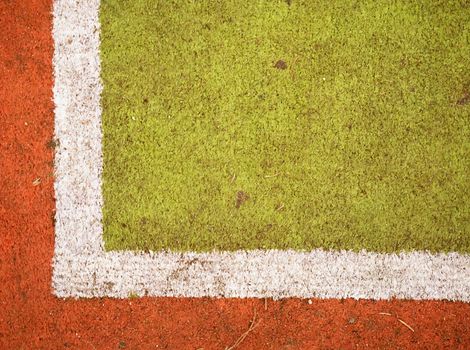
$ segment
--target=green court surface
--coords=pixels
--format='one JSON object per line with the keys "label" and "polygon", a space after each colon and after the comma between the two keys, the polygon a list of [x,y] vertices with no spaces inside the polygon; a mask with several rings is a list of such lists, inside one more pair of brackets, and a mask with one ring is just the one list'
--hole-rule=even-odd
{"label": "green court surface", "polygon": [[418,250],[470,252],[470,8],[462,1],[285,1],[202,0],[198,1],[102,0],[100,16],[103,93],[103,153],[104,235],[106,250],[146,250],[201,251],[249,249],[363,249],[382,252]]}

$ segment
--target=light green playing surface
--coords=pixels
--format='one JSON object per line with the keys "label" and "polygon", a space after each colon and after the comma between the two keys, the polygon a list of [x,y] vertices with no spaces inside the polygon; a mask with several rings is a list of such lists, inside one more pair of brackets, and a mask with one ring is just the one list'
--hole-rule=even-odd
{"label": "light green playing surface", "polygon": [[463,1],[385,1],[338,1],[144,0],[101,0],[101,42],[104,168],[103,177],[104,209],[104,237],[107,250],[153,250],[200,251],[266,248],[308,250],[315,248],[383,251],[418,250],[470,252],[470,7]]}

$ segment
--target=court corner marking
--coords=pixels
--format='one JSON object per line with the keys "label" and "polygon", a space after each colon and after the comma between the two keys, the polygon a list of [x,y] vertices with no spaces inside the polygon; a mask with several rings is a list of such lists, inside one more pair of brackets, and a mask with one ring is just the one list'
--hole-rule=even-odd
{"label": "court corner marking", "polygon": [[470,256],[456,253],[438,254],[423,252],[388,254],[343,251],[333,252],[318,250],[306,252],[267,250],[208,253],[167,253],[105,252],[103,248],[101,216],[102,197],[101,190],[102,153],[101,146],[101,116],[100,97],[101,93],[99,47],[99,0],[80,1],[55,0],[53,9],[55,131],[59,144],[56,150],[56,178],[55,182],[56,206],[55,246],[52,283],[54,294],[59,297],[108,297],[124,298],[134,295],[193,297],[270,297],[274,298],[295,297],[387,299],[394,297],[408,299],[441,299],[470,301]]}

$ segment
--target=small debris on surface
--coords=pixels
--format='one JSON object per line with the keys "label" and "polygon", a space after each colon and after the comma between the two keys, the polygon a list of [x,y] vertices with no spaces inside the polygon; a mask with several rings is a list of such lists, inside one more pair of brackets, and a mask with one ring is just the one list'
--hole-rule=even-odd
{"label": "small debris on surface", "polygon": [[381,315],[385,315],[392,316],[392,314],[384,312],[380,312],[379,314]]}
{"label": "small debris on surface", "polygon": [[351,317],[348,321],[349,324],[353,324],[356,323],[356,318],[355,317]]}
{"label": "small debris on surface", "polygon": [[230,183],[234,183],[236,179],[236,174],[234,173],[232,177],[231,176],[231,180]]}
{"label": "small debris on surface", "polygon": [[50,149],[54,149],[59,145],[59,141],[54,139],[52,139],[48,141],[47,146]]}
{"label": "small debris on surface", "polygon": [[274,66],[275,68],[283,70],[287,69],[287,64],[286,62],[282,60],[278,60]]}
{"label": "small debris on surface", "polygon": [[37,186],[41,183],[41,179],[39,178],[37,178],[32,182],[33,186]]}
{"label": "small debris on surface", "polygon": [[309,305],[313,305],[311,304],[313,303],[311,299],[309,299],[308,302]]}
{"label": "small debris on surface", "polygon": [[281,203],[277,205],[275,210],[277,211],[281,211],[284,207],[284,203]]}
{"label": "small debris on surface", "polygon": [[415,331],[412,327],[402,320],[400,319],[397,320],[404,325],[413,332],[415,332]]}
{"label": "small debris on surface", "polygon": [[258,326],[261,320],[258,320],[257,322],[257,313],[255,308],[254,313],[254,315],[250,322],[248,330],[243,333],[232,346],[224,348],[226,349],[224,350],[232,350],[238,347],[244,340],[249,334],[251,332]]}
{"label": "small debris on surface", "polygon": [[236,205],[235,205],[238,210],[250,197],[249,196],[249,195],[242,191],[238,191],[236,197]]}
{"label": "small debris on surface", "polygon": [[381,312],[378,314],[383,315],[390,316],[395,318],[402,324],[410,330],[410,331],[415,332],[415,330],[408,324],[404,321],[399,318],[397,317],[399,316],[394,316],[390,313],[385,312]]}
{"label": "small debris on surface", "polygon": [[275,174],[269,175],[265,175],[264,178],[271,178],[276,177],[280,174],[277,173]]}

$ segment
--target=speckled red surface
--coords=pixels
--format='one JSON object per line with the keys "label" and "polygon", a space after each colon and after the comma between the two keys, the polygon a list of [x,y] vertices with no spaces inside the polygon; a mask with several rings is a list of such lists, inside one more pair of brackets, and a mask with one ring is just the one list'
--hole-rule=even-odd
{"label": "speckled red surface", "polygon": [[52,168],[53,150],[50,143],[53,133],[52,71],[51,0],[0,0],[0,288],[0,349],[224,349],[233,344],[247,330],[255,309],[260,322],[236,349],[470,349],[470,304],[446,302],[323,300],[308,300],[291,299],[278,301],[264,300],[150,298],[121,300],[105,299],[81,300],[61,300],[54,297],[51,291],[51,261],[53,253],[54,233],[53,225],[54,203]]}

